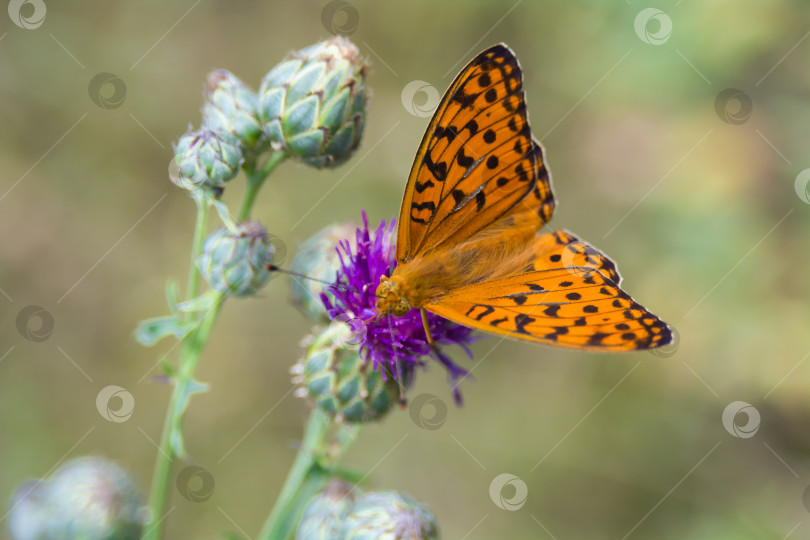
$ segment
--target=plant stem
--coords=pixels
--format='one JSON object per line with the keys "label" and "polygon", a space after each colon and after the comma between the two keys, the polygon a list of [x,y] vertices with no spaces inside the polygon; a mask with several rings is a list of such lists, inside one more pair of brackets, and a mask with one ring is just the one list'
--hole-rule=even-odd
{"label": "plant stem", "polygon": [[287,159],[289,155],[282,151],[277,151],[270,155],[262,168],[256,172],[255,167],[255,162],[245,163],[245,171],[247,175],[247,188],[237,220],[239,222],[246,220],[249,216],[255,200],[255,198],[268,175],[281,163]]}
{"label": "plant stem", "polygon": [[[201,251],[205,235],[209,205],[200,194],[195,193],[193,197],[197,206],[197,210],[194,234],[192,244],[191,257],[187,281],[187,285],[186,300],[191,300],[197,296],[199,284],[199,273],[196,266],[196,260]],[[185,314],[185,320],[188,321],[191,314]]]}
{"label": "plant stem", "polygon": [[[153,513],[153,521],[159,520],[163,518],[167,501],[167,488],[174,456],[170,441],[174,417],[173,412],[177,406],[180,394],[179,390],[180,382],[176,381],[162,429],[160,445],[153,474],[149,499],[149,507]],[[197,208],[196,219],[187,282],[186,301],[196,297],[199,286],[199,273],[196,267],[196,260],[202,248],[206,228],[208,212],[208,204],[199,192],[193,195]],[[158,540],[161,535],[161,525],[157,523],[145,531],[144,540]],[[184,339],[183,357],[188,356],[188,346],[197,332],[193,331]],[[192,314],[186,313],[183,318],[188,321]],[[181,361],[181,369],[185,363]]]}
{"label": "plant stem", "polygon": [[[179,433],[181,421],[194,383],[193,376],[203,350],[227,294],[219,293],[215,298],[214,304],[202,317],[197,327],[184,338],[178,369],[175,375],[173,389],[164,423],[149,496],[149,507],[153,513],[153,525],[144,532],[143,540],[161,540],[163,521],[168,500],[168,486],[176,453],[172,438],[173,434]],[[197,205],[197,212],[188,277],[187,292],[187,301],[197,298],[199,286],[199,273],[196,267],[196,261],[201,251],[205,236],[209,205],[200,191],[192,195]],[[289,156],[283,152],[272,153],[260,171],[255,171],[255,161],[250,162],[245,168],[247,175],[247,187],[238,217],[238,221],[243,221],[249,216],[257,195],[267,176]],[[184,314],[184,322],[191,322],[196,314],[188,312]]]}
{"label": "plant stem", "polygon": [[302,487],[309,479],[325,483],[327,478],[320,464],[319,458],[323,455],[326,435],[329,430],[330,421],[320,409],[313,408],[306,425],[303,439],[295,460],[290,470],[274,507],[259,534],[258,540],[287,540],[293,531],[296,520],[291,511],[296,505]]}

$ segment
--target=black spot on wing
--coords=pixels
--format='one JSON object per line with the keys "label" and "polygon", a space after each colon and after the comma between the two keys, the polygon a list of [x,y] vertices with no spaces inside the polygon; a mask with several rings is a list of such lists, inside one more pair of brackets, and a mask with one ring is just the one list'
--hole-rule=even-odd
{"label": "black spot on wing", "polygon": [[475,159],[471,156],[467,156],[464,151],[464,148],[461,148],[458,152],[457,157],[457,161],[459,165],[466,169],[471,166],[475,163]]}
{"label": "black spot on wing", "polygon": [[429,180],[421,184],[419,181],[415,181],[415,183],[414,188],[417,193],[421,193],[423,192],[428,188],[434,187],[435,185],[432,180]]}
{"label": "black spot on wing", "polygon": [[460,87],[455,93],[452,98],[452,101],[459,103],[462,109],[470,108],[474,103],[477,97],[477,94],[469,94],[465,93],[464,88]]}
{"label": "black spot on wing", "polygon": [[477,192],[475,198],[476,200],[477,210],[480,211],[484,208],[486,201],[486,199],[485,194],[483,190]]}
{"label": "black spot on wing", "polygon": [[588,345],[601,345],[603,340],[609,335],[605,333],[597,332],[590,336],[588,341]]}
{"label": "black spot on wing", "polygon": [[515,332],[525,334],[530,334],[524,327],[537,320],[525,314],[519,314],[514,317],[515,326],[516,326]]}
{"label": "black spot on wing", "polygon": [[440,182],[444,182],[447,176],[447,164],[443,162],[434,163],[430,157],[430,156],[426,154],[423,159],[423,163],[425,167],[433,176],[436,180]]}
{"label": "black spot on wing", "polygon": [[[492,307],[487,305],[475,304],[466,312],[466,316],[475,319],[480,322],[482,318],[494,312],[496,310]],[[480,308],[480,312],[476,314],[472,313],[478,308]]]}

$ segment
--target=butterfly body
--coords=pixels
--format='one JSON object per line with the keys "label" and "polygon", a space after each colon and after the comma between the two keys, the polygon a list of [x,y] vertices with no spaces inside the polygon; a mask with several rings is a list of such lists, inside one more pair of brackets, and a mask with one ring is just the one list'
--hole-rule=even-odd
{"label": "butterfly body", "polygon": [[402,313],[402,307],[395,310],[394,306],[403,306],[402,299],[409,308],[421,308],[439,299],[452,289],[512,274],[527,266],[535,257],[531,245],[536,231],[506,226],[486,229],[468,240],[457,245],[416,257],[398,265],[390,277],[383,279],[376,293],[379,298],[378,310],[383,313],[390,311],[395,314]]}
{"label": "butterfly body", "polygon": [[466,326],[517,339],[587,350],[631,350],[657,347],[671,342],[670,327],[635,301],[619,287],[621,279],[612,260],[567,231],[541,232],[556,206],[541,146],[531,135],[522,87],[522,73],[514,53],[502,43],[483,51],[464,68],[451,85],[434,114],[415,157],[402,202],[397,235],[397,266],[389,277],[383,277],[376,292],[378,313],[403,316],[413,309],[426,310]]}

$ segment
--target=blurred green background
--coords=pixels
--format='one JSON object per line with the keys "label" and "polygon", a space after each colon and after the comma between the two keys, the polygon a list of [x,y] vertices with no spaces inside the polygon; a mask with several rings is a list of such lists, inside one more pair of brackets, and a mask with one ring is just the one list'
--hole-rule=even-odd
{"label": "blurred green background", "polygon": [[[521,60],[532,128],[545,147],[559,204],[552,226],[574,231],[618,260],[627,291],[676,328],[681,340],[666,354],[598,355],[485,339],[476,344],[474,379],[464,382],[465,406],[456,409],[439,366],[419,376],[414,392],[438,395],[448,407],[445,422],[436,430],[421,429],[405,411],[364,429],[346,463],[370,473],[368,487],[405,491],[432,508],[446,538],[807,538],[810,534],[810,466],[808,259],[810,209],[803,181],[810,122],[810,4],[801,1],[715,2],[390,2],[351,0],[325,19],[326,2],[48,2],[43,25],[26,31],[4,18],[0,48],[0,261],[0,495],[6,498],[23,478],[44,476],[60,460],[87,454],[105,455],[131,470],[146,492],[170,388],[154,381],[156,363],[172,343],[146,350],[132,339],[136,320],[165,313],[164,282],[185,277],[195,205],[167,179],[172,143],[199,118],[202,85],[210,69],[227,68],[256,88],[265,72],[288,53],[344,29],[373,65],[368,82],[373,90],[364,145],[342,169],[318,171],[287,162],[271,177],[253,213],[293,251],[304,239],[331,222],[357,220],[363,207],[375,223],[396,214],[410,165],[428,119],[408,114],[400,94],[409,81],[424,80],[443,92],[464,62],[492,43],[506,41]],[[167,538],[217,538],[225,530],[256,536],[294,457],[308,405],[292,397],[289,370],[311,325],[289,302],[289,283],[276,278],[257,299],[228,302],[197,373],[212,389],[193,400],[184,426],[192,462],[208,470],[217,482],[211,499],[195,504],[173,492]],[[120,385],[135,396],[135,413],[124,423],[107,422],[96,410],[96,395],[106,385]],[[88,83],[99,72],[112,72],[126,83],[125,101],[116,109],[101,109],[89,98]],[[517,511],[500,510],[490,497],[490,483],[501,473],[512,473],[529,488],[525,504]],[[53,333],[43,341],[26,340],[18,329],[17,316],[28,305],[42,306],[54,319]],[[754,436],[735,437],[720,418],[735,400],[753,405],[762,420]],[[235,205],[242,192],[237,179],[224,198]],[[740,90],[736,99],[717,98],[726,87]]]}

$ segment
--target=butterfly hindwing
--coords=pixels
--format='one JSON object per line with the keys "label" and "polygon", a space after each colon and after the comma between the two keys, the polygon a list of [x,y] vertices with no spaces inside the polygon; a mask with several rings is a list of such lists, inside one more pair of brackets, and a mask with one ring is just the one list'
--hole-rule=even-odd
{"label": "butterfly hindwing", "polygon": [[[541,211],[544,221],[550,218],[553,200],[539,145],[532,140],[522,88],[522,74],[516,58],[509,48],[501,44],[485,50],[462,70],[444,96],[430,123],[417,153],[408,181],[401,208],[397,242],[397,261],[404,262],[444,245],[453,245],[469,238],[519,206],[523,200],[535,196],[550,202]],[[538,174],[546,179],[538,189]]]}
{"label": "butterfly hindwing", "polygon": [[567,232],[559,231],[538,236],[537,241],[532,247],[536,258],[517,274],[463,286],[433,300],[424,307],[428,310],[463,325],[513,338],[573,348],[612,351],[647,349],[665,345],[671,341],[671,331],[666,324],[635,301],[619,287],[620,278],[613,262],[606,256]]}

